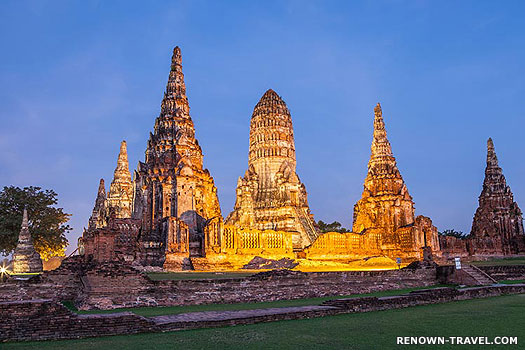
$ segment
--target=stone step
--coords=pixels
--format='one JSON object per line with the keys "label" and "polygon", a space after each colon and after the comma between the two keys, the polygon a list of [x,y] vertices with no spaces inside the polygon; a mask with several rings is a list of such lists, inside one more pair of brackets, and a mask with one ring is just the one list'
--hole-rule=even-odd
{"label": "stone step", "polygon": [[495,280],[487,274],[483,272],[483,271],[476,267],[471,265],[465,264],[462,268],[464,272],[465,272],[473,278],[478,284],[483,285],[488,285],[493,284],[498,282]]}

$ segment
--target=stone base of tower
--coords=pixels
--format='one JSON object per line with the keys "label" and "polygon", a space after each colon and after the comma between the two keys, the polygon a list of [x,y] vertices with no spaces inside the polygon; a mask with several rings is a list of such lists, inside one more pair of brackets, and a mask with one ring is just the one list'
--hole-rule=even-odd
{"label": "stone base of tower", "polygon": [[232,211],[226,220],[227,225],[237,227],[242,230],[248,227],[257,230],[272,230],[290,232],[292,239],[292,246],[294,251],[300,251],[314,242],[319,235],[316,229],[315,224],[311,216],[308,212],[308,208],[304,208],[288,206],[284,206],[279,208],[267,208],[255,209],[254,213],[240,209]]}
{"label": "stone base of tower", "polygon": [[13,256],[13,274],[35,273],[39,273],[43,272],[43,266],[41,258],[39,254],[34,250],[33,246],[28,247],[17,247],[17,248]]}

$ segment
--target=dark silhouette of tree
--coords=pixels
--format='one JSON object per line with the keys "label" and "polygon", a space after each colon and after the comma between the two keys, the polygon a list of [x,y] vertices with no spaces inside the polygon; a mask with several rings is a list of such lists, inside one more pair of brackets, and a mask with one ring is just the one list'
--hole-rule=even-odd
{"label": "dark silhouette of tree", "polygon": [[465,239],[468,235],[464,233],[461,231],[456,231],[453,229],[448,229],[438,233],[443,236],[450,236],[455,237],[459,239]]}
{"label": "dark silhouette of tree", "polygon": [[317,223],[317,224],[319,228],[322,233],[331,232],[339,232],[341,233],[350,232],[349,230],[343,227],[342,226],[340,222],[335,221],[331,223],[326,223],[321,220],[320,219]]}

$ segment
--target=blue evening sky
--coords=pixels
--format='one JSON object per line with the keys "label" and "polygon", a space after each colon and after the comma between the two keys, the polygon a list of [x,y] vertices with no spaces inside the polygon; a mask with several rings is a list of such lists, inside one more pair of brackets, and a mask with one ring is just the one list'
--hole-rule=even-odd
{"label": "blue evening sky", "polygon": [[71,214],[70,252],[88,220],[101,176],[110,185],[121,140],[127,140],[131,171],[144,156],[146,141],[158,114],[168,75],[173,46],[180,45],[192,117],[205,162],[218,187],[223,217],[233,208],[237,178],[247,169],[249,122],[254,105],[269,87],[277,91],[289,106],[293,117],[299,178],[307,185],[310,207],[317,220],[337,220],[350,227],[354,203],[360,198],[370,150],[374,104],[381,102],[389,138],[401,172],[416,203],[416,213],[430,216],[439,230],[451,228],[468,233],[483,181],[487,138],[492,136],[501,165],[518,203],[525,207],[524,119],[523,100],[525,93],[525,2],[519,1],[154,1],[13,1],[0,3],[0,185],[35,186],[54,189],[59,195],[59,205]]}

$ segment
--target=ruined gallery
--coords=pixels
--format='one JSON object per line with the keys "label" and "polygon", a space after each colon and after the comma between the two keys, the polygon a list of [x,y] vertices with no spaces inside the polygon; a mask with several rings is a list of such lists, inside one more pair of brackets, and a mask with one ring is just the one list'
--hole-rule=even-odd
{"label": "ruined gallery", "polygon": [[295,259],[310,267],[331,262],[344,270],[348,261],[378,257],[394,260],[402,257],[404,264],[425,258],[436,259],[462,255],[511,255],[525,252],[525,239],[521,214],[498,164],[493,145],[489,139],[486,176],[469,239],[461,240],[451,237],[440,237],[430,218],[415,214],[414,202],[397,166],[387,134],[380,103],[374,108],[371,153],[361,199],[354,204],[352,232],[320,232],[308,205],[306,184],[302,183],[296,171],[296,155],[291,114],[284,100],[272,89],[266,91],[255,106],[250,121],[247,171],[238,179],[234,209],[223,219],[213,177],[203,165],[203,152],[195,136],[182,68],[181,50],[177,46],[173,52],[171,67],[163,100],[145,151],[145,160],[138,163],[132,179],[128,164],[126,142],[121,143],[114,176],[107,195],[104,180],[100,180],[99,188],[91,218],[79,242],[80,253],[86,258],[100,261],[123,260],[138,266],[155,266],[170,270],[192,269],[203,270],[236,269],[244,266],[256,257],[277,260],[284,258]]}

